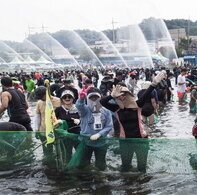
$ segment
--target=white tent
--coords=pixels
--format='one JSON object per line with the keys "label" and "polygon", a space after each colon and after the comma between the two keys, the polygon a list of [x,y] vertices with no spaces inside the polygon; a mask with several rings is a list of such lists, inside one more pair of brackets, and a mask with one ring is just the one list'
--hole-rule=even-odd
{"label": "white tent", "polygon": [[36,63],[41,64],[51,64],[54,63],[48,60],[42,56],[36,61]]}
{"label": "white tent", "polygon": [[23,64],[24,62],[20,60],[16,55],[11,62],[8,63],[11,64]]}
{"label": "white tent", "polygon": [[23,63],[33,64],[36,62],[29,56],[25,59],[25,62]]}

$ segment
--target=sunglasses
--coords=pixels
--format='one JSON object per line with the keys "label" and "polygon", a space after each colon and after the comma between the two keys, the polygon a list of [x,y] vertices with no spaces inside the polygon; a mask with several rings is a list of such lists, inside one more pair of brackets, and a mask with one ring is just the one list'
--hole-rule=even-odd
{"label": "sunglasses", "polygon": [[62,99],[72,99],[74,98],[70,95],[65,95],[65,97],[64,95]]}

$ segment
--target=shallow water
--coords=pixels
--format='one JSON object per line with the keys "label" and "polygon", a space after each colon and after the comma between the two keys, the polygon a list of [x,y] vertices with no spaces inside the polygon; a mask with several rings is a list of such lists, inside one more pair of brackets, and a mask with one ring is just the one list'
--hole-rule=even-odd
{"label": "shallow water", "polygon": [[[133,171],[135,172],[122,173],[118,171],[111,171],[107,170],[102,172],[96,171],[94,168],[78,172],[71,172],[63,175],[57,173],[55,169],[47,167],[38,161],[30,166],[27,165],[17,169],[5,171],[0,171],[0,194],[76,194],[133,194],[196,194],[197,190],[197,171],[190,173],[182,173],[178,171],[174,173],[157,173],[149,172],[145,174]],[[174,102],[169,103],[164,109],[159,117],[159,122],[153,126],[147,128],[151,138],[184,139],[188,140],[193,139],[191,132],[195,115],[189,113],[189,107],[188,103],[179,104],[175,98]],[[35,110],[35,103],[30,103],[31,118],[33,119],[33,117]],[[41,158],[41,148],[40,148],[34,152],[38,159]],[[2,120],[6,121],[8,116],[4,115]],[[188,147],[187,150],[193,150]]]}
{"label": "shallow water", "polygon": [[25,194],[23,193],[31,194],[90,194],[194,194],[197,190],[197,175],[173,174],[149,174],[131,173],[133,172],[125,173],[109,173],[94,171],[88,171],[80,173],[75,173],[63,175],[56,175],[56,171],[48,170],[42,166],[35,166],[21,170],[7,172],[1,173],[0,178],[0,194]]}

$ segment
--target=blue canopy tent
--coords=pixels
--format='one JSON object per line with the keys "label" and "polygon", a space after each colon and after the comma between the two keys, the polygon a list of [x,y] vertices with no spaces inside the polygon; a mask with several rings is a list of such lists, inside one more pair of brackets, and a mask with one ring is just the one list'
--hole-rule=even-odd
{"label": "blue canopy tent", "polygon": [[197,56],[195,55],[188,55],[183,57],[185,63],[191,65],[197,65]]}

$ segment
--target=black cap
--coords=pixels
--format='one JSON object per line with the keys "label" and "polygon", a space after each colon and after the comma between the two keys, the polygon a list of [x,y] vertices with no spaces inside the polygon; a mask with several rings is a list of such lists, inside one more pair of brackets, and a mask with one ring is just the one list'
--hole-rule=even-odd
{"label": "black cap", "polygon": [[99,89],[95,87],[91,87],[88,91],[87,94],[93,93],[97,93],[102,94],[100,90]]}
{"label": "black cap", "polygon": [[39,87],[35,89],[36,100],[37,98],[38,100],[43,98],[43,97],[46,93],[46,87],[42,86],[39,86]]}

